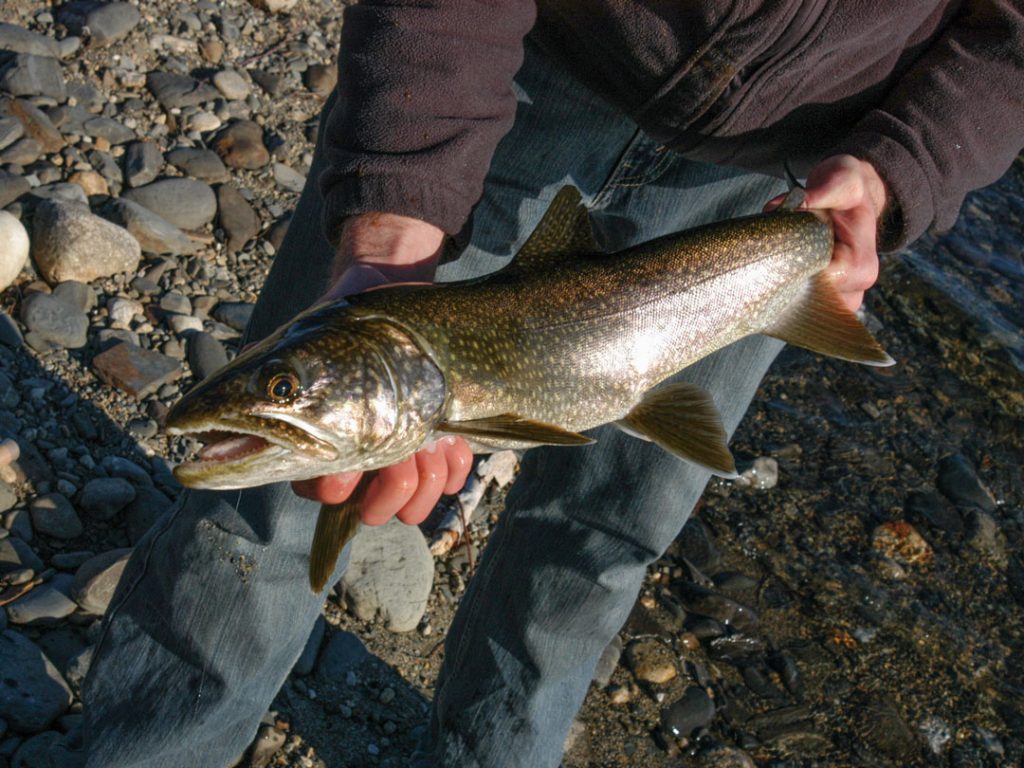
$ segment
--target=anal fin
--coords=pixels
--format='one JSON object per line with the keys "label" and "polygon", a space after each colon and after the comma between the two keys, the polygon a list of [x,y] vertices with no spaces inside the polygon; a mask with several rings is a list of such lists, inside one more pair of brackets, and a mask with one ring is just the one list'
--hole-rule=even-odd
{"label": "anal fin", "polygon": [[436,427],[435,431],[480,438],[533,443],[537,445],[581,445],[592,444],[594,440],[582,434],[565,429],[557,425],[521,417],[515,414],[502,414],[497,416],[473,420],[443,422]]}
{"label": "anal fin", "polygon": [[709,394],[692,383],[680,382],[651,391],[620,421],[619,426],[626,431],[648,439],[680,458],[698,464],[723,477],[736,477],[736,470],[734,460],[727,446],[727,436],[719,415]]}
{"label": "anal fin", "polygon": [[310,553],[309,578],[310,587],[314,593],[320,593],[333,572],[339,556],[344,547],[354,536],[358,530],[360,517],[360,506],[365,489],[372,475],[367,473],[360,479],[359,483],[348,499],[338,504],[322,504],[318,516]]}
{"label": "anal fin", "polygon": [[811,280],[803,297],[797,301],[770,327],[765,329],[763,333],[800,347],[829,356],[849,361],[875,366],[889,366],[895,363],[855,315],[843,304],[830,276],[820,271]]}

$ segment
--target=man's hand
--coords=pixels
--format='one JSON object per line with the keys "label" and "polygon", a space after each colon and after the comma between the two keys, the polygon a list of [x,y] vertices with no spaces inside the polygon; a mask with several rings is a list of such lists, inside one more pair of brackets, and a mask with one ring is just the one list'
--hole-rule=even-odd
{"label": "man's hand", "polygon": [[[825,210],[831,218],[835,233],[835,248],[832,260],[827,270],[833,277],[847,307],[854,311],[862,305],[864,292],[874,284],[878,276],[877,232],[879,220],[887,203],[887,191],[882,179],[870,164],[848,155],[837,155],[825,159],[811,170],[807,179],[804,208]],[[771,201],[766,208],[774,208],[783,200],[781,196]]]}
{"label": "man's hand", "polygon": [[[323,299],[338,298],[396,282],[428,282],[432,280],[444,236],[441,230],[423,221],[393,214],[373,213],[349,218],[342,231],[330,285]],[[379,470],[367,488],[362,500],[361,519],[366,525],[381,525],[396,515],[404,523],[417,524],[427,517],[443,493],[454,493],[462,488],[472,466],[473,454],[463,438],[445,437],[426,447],[401,463]],[[292,488],[298,495],[323,503],[335,504],[346,500],[356,488],[362,472],[336,474],[294,483]]]}

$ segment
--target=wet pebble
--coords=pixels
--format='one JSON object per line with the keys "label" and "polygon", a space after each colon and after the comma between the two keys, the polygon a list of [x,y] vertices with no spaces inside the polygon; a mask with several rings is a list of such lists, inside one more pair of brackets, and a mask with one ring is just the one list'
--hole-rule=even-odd
{"label": "wet pebble", "polygon": [[778,484],[779,469],[777,460],[771,457],[758,457],[748,466],[740,469],[740,476],[734,481],[736,486],[762,491],[774,488]]}
{"label": "wet pebble", "polygon": [[691,517],[686,523],[677,541],[683,556],[703,572],[712,574],[718,569],[721,559],[721,555],[710,532],[704,524],[697,517]]}
{"label": "wet pebble", "polygon": [[905,722],[894,704],[886,698],[873,698],[860,705],[857,712],[859,731],[862,738],[875,749],[890,759],[898,761],[902,764],[908,764],[921,756],[920,742]]}
{"label": "wet pebble", "polygon": [[985,512],[975,509],[968,516],[970,533],[969,544],[977,552],[1000,568],[1006,567],[1007,561],[1007,539],[1000,529],[998,523],[993,516]]}
{"label": "wet pebble", "polygon": [[248,756],[247,768],[268,768],[275,755],[284,745],[286,741],[286,734],[272,726],[264,724],[260,726]]}
{"label": "wet pebble", "polygon": [[674,653],[663,643],[653,639],[642,639],[632,642],[626,649],[626,656],[627,662],[635,677],[640,681],[659,685],[669,682],[679,674]]}
{"label": "wet pebble", "polygon": [[593,683],[600,687],[608,685],[612,675],[617,667],[622,653],[623,644],[621,638],[617,635],[615,635],[602,653],[598,661],[593,677]]}
{"label": "wet pebble", "polygon": [[881,524],[875,528],[872,534],[872,546],[875,551],[899,563],[920,567],[930,565],[934,558],[933,550],[928,543],[912,525],[904,521],[890,521]]}
{"label": "wet pebble", "polygon": [[714,591],[690,582],[682,582],[678,587],[682,604],[686,611],[713,619],[740,632],[749,632],[758,625],[758,616],[752,609]]}
{"label": "wet pebble", "polygon": [[688,739],[696,732],[709,726],[715,715],[715,708],[714,703],[703,688],[695,686],[689,686],[680,698],[674,702],[662,712],[662,727],[666,733],[677,739]]}
{"label": "wet pebble", "polygon": [[939,490],[955,504],[961,507],[976,507],[987,512],[995,511],[996,504],[991,492],[980,480],[972,463],[964,456],[957,454],[945,458],[939,463],[937,483]]}
{"label": "wet pebble", "polygon": [[952,536],[957,537],[961,536],[964,531],[963,522],[958,510],[935,491],[922,491],[911,494],[908,498],[905,507],[909,518],[925,522],[930,526]]}

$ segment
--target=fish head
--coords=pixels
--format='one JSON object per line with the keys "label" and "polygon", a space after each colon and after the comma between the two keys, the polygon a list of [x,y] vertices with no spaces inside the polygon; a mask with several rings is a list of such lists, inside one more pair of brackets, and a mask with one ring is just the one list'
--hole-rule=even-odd
{"label": "fish head", "polygon": [[441,418],[445,399],[445,377],[414,334],[388,319],[360,312],[339,301],[306,312],[270,337],[256,345],[188,392],[168,413],[167,434],[191,436],[207,443],[194,459],[175,467],[175,477],[186,487],[226,489],[247,487],[272,482],[308,479],[330,473],[374,469],[404,460],[422,445]]}

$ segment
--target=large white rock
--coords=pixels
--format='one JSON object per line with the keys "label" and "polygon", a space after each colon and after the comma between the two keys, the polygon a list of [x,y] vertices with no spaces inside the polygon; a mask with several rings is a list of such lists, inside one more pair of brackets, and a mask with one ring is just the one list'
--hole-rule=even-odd
{"label": "large white rock", "polygon": [[37,209],[34,217],[31,250],[32,257],[42,276],[52,284],[70,280],[86,282],[124,272],[134,272],[141,259],[141,249],[138,241],[126,230],[93,214],[85,206],[45,200]]}
{"label": "large white rock", "polygon": [[28,257],[30,245],[28,234],[21,222],[9,212],[0,210],[0,291],[11,285],[24,266]]}
{"label": "large white rock", "polygon": [[351,558],[341,582],[351,608],[358,618],[369,622],[378,616],[392,632],[406,632],[414,629],[425,612],[433,581],[434,562],[423,536],[417,526],[408,526],[393,518],[388,524],[375,527],[363,526],[352,542]]}
{"label": "large white rock", "polygon": [[273,13],[286,12],[290,10],[297,4],[297,0],[250,0],[250,3],[257,8]]}

